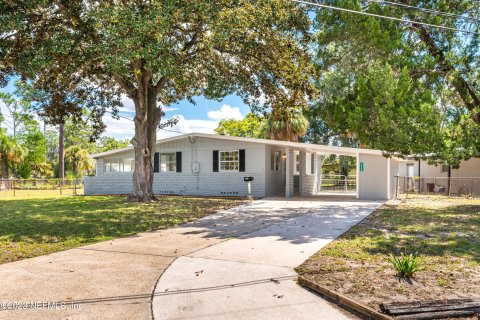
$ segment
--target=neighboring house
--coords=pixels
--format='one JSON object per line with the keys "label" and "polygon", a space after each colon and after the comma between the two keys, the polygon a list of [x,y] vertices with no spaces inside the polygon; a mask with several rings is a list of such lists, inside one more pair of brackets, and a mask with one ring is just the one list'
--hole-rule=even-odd
{"label": "neighboring house", "polygon": [[[399,176],[422,177],[442,177],[447,178],[448,174],[449,166],[440,164],[436,165],[430,165],[424,160],[402,160],[399,169]],[[451,178],[480,177],[480,158],[473,158],[461,162],[458,169],[451,168]]]}
{"label": "neighboring house", "polygon": [[[401,160],[399,166],[399,176],[401,177],[399,182],[401,190],[405,190],[425,192],[443,192],[447,193],[449,189],[451,194],[480,194],[480,158],[477,157],[461,162],[459,168],[449,168],[449,166],[440,164],[436,165],[430,165],[426,160],[417,160],[411,159]],[[449,169],[450,171],[450,188],[449,186]]]}
{"label": "neighboring house", "polygon": [[[352,156],[357,158],[356,183],[353,194],[358,198],[372,200],[383,200],[391,198],[395,192],[395,177],[398,173],[398,160],[384,157],[381,151],[377,150],[337,147],[281,141],[193,133],[164,139],[157,141],[154,159],[154,176],[153,189],[155,194],[167,194],[217,196],[247,196],[247,184],[244,177],[253,177],[252,186],[252,195],[256,197],[275,196],[290,197],[295,195],[306,196],[321,194],[318,187],[321,176],[321,155],[334,154]],[[92,155],[96,162],[96,176],[85,177],[85,194],[130,194],[132,189],[132,173],[134,169],[134,147],[120,149]]]}

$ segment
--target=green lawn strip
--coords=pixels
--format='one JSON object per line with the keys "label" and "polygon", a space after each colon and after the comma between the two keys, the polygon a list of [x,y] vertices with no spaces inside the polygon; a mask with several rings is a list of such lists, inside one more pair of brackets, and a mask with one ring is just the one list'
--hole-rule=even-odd
{"label": "green lawn strip", "polygon": [[[303,264],[297,268],[298,272],[321,284],[378,309],[378,303],[387,302],[462,297],[480,297],[480,199],[445,198],[432,200],[424,197],[417,197],[395,205],[385,205],[349,231],[310,258]],[[392,265],[388,260],[390,254],[400,255],[401,252],[412,253],[418,252],[423,269],[417,273],[411,283],[399,280]]]}
{"label": "green lawn strip", "polygon": [[219,210],[240,204],[243,200],[216,198],[172,197],[160,197],[157,201],[150,203],[135,203],[127,202],[125,197],[117,196],[59,196],[40,198],[0,199],[0,263],[9,262],[51,253],[101,241],[132,235],[141,232],[170,227],[179,224],[195,220]]}

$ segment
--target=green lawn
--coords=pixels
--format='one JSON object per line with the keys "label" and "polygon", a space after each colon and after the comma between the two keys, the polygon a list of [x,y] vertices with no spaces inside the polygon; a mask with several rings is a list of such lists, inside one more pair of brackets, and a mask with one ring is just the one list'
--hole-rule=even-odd
{"label": "green lawn", "polygon": [[[378,303],[386,302],[466,297],[480,297],[480,199],[414,196],[407,200],[384,206],[312,257],[296,270],[318,283],[378,309]],[[418,272],[411,282],[398,278],[388,258],[393,253],[399,256],[399,252],[413,253],[418,252],[424,270]]]}
{"label": "green lawn", "polygon": [[243,200],[235,199],[180,197],[159,197],[158,201],[146,204],[126,202],[126,197],[116,196],[52,196],[48,193],[38,193],[34,196],[0,197],[0,264],[4,263],[51,253],[101,241],[132,235],[140,232],[164,228],[194,220],[222,209],[240,204]]}

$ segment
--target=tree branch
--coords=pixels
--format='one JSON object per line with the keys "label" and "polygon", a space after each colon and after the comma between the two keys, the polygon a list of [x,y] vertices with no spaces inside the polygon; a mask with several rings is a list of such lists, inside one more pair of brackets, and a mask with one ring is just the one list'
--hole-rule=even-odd
{"label": "tree branch", "polygon": [[136,96],[135,95],[136,90],[134,86],[122,77],[120,75],[114,74],[113,73],[113,77],[114,79],[121,88],[125,90],[128,96],[132,99]]}
{"label": "tree branch", "polygon": [[164,76],[162,76],[159,81],[158,81],[156,85],[154,85],[154,91],[156,95],[158,95],[161,89],[164,87],[168,80],[169,79]]}
{"label": "tree branch", "polygon": [[439,71],[450,72],[453,77],[452,85],[466,107],[471,112],[476,112],[472,116],[472,120],[478,124],[480,124],[480,112],[478,111],[480,107],[480,98],[471,85],[459,73],[454,66],[450,64],[442,50],[439,47],[424,26],[416,23],[412,23],[412,27],[417,31],[423,43],[425,44],[430,55],[436,59]]}

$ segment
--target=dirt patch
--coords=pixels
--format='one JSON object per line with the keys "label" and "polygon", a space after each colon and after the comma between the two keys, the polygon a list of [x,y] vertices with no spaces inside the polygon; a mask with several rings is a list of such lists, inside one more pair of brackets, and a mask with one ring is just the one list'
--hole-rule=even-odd
{"label": "dirt patch", "polygon": [[[320,284],[378,310],[380,303],[423,300],[465,298],[480,298],[480,199],[416,197],[383,206],[359,224],[313,256],[297,269],[299,273]],[[399,279],[392,265],[388,260],[391,253],[398,255],[400,252],[413,253],[418,252],[424,269],[416,274],[412,280]]]}

